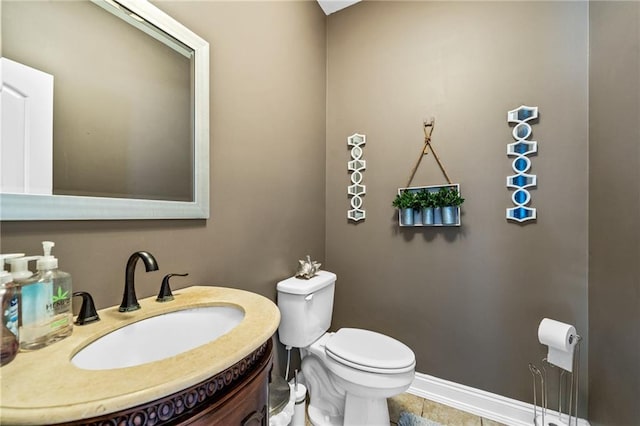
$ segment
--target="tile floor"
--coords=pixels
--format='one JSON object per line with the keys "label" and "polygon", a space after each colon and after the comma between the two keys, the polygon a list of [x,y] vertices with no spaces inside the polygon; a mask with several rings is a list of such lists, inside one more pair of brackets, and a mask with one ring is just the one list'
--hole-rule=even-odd
{"label": "tile floor", "polygon": [[388,399],[388,402],[391,425],[395,425],[399,417],[401,412],[406,411],[429,419],[446,426],[506,426],[501,423],[480,417],[439,403],[424,399],[408,393],[404,393],[395,397]]}
{"label": "tile floor", "polygon": [[[390,426],[396,426],[401,412],[406,411],[429,419],[446,426],[506,426],[501,423],[487,419],[438,403],[407,393],[404,393],[395,397],[388,399],[389,413],[391,422]],[[306,426],[312,426],[307,418]]]}

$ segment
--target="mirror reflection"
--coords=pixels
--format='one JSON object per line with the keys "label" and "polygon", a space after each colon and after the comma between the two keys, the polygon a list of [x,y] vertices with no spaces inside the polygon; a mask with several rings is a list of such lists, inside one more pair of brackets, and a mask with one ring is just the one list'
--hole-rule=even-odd
{"label": "mirror reflection", "polygon": [[54,79],[53,114],[53,194],[155,200],[194,201],[194,59],[193,50],[158,30],[154,36],[147,35],[153,27],[145,23],[143,19],[114,3],[103,7],[114,7],[144,28],[140,29],[89,1],[17,1],[2,3],[2,56],[53,75]]}

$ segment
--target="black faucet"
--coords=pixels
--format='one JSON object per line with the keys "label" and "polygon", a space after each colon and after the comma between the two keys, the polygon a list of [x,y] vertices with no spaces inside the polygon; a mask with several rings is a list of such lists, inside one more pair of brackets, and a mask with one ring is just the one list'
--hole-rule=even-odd
{"label": "black faucet", "polygon": [[77,317],[75,324],[80,325],[85,325],[100,320],[99,316],[96,310],[94,302],[92,296],[88,292],[81,291],[72,293],[74,297],[82,297],[82,304]]}
{"label": "black faucet", "polygon": [[127,312],[136,310],[140,308],[135,292],[134,276],[135,268],[138,258],[142,259],[145,265],[146,272],[158,270],[158,266],[155,258],[149,252],[143,251],[139,251],[132,254],[129,258],[126,267],[125,285],[122,303],[119,308],[119,312]]}

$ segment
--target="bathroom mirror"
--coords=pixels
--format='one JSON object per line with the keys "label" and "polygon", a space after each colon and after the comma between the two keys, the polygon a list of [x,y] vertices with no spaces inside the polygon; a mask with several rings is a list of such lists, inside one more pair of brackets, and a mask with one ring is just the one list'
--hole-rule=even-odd
{"label": "bathroom mirror", "polygon": [[[4,56],[54,75],[54,150],[53,195],[0,194],[0,220],[59,220],[209,218],[209,44],[146,0],[91,0],[91,2],[10,2],[3,4],[2,31]],[[20,57],[19,45],[11,50],[12,28],[34,26],[42,28],[34,13],[14,13],[13,7],[66,7],[61,14],[70,19],[69,8],[85,8],[90,15],[79,16],[70,24],[59,26],[71,42],[56,51],[51,35],[43,41],[36,60]],[[97,35],[87,47],[88,34],[81,29],[88,26],[98,27],[109,20],[113,21],[106,26],[118,29],[117,36]],[[100,61],[98,68],[106,70],[100,78],[94,70],[88,75],[80,75],[80,64]],[[55,87],[73,86],[80,98],[71,101]],[[59,17],[49,9],[42,19],[51,21]],[[45,56],[52,57],[64,66],[47,65]],[[122,93],[129,93],[130,99],[118,103],[116,98]],[[107,39],[121,39],[119,47],[106,44]],[[91,170],[99,171],[98,177],[86,177]],[[26,46],[26,37],[13,36]],[[92,188],[82,188],[89,181],[95,182]],[[26,17],[27,22],[17,22],[17,16]],[[57,121],[57,117],[64,117],[65,121]]]}

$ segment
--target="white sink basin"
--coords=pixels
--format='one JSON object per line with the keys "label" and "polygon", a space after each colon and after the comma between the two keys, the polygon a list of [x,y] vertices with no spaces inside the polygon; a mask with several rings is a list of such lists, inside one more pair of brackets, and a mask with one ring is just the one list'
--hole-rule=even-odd
{"label": "white sink basin", "polygon": [[174,356],[210,342],[230,331],[242,321],[244,314],[242,309],[229,306],[213,306],[180,310],[148,318],[118,329],[94,341],[77,353],[70,361],[77,367],[88,370],[105,370],[136,366],[160,360]]}

